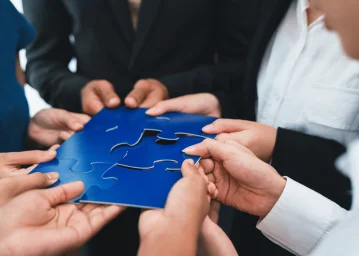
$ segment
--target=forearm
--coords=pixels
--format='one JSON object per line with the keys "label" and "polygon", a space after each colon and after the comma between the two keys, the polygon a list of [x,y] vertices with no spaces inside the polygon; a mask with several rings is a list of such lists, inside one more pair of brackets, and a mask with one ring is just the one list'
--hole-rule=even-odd
{"label": "forearm", "polygon": [[41,96],[53,107],[65,109],[74,112],[81,112],[81,90],[90,80],[80,75],[71,72],[64,66],[54,61],[45,61],[37,60],[28,64],[26,73],[28,82],[37,89],[39,90]]}
{"label": "forearm", "polygon": [[196,256],[196,248],[197,244],[198,232],[194,231],[190,231],[185,229],[169,228],[165,230],[158,229],[153,231],[141,240],[141,243],[138,254],[140,256],[174,255],[183,256],[181,255]]}
{"label": "forearm", "polygon": [[222,229],[218,225],[207,219],[203,226],[202,230],[199,237],[198,246],[198,256],[215,256],[220,255],[233,256],[238,255],[231,241]]}
{"label": "forearm", "polygon": [[349,192],[351,188],[350,180],[339,172],[335,167],[335,163],[338,157],[345,152],[345,147],[334,141],[289,130],[278,128],[276,144],[273,153],[272,166],[283,176],[288,176],[300,183],[330,199],[346,209],[349,209],[351,204],[351,196]]}

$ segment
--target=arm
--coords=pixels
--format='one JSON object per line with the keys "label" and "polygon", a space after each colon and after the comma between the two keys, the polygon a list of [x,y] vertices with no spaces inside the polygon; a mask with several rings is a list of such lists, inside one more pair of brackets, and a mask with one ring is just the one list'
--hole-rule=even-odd
{"label": "arm", "polygon": [[320,241],[346,214],[345,210],[333,202],[312,190],[288,178],[287,179],[286,186],[280,198],[271,211],[259,223],[257,228],[263,232],[270,240],[297,255],[308,255]]}
{"label": "arm", "polygon": [[350,207],[352,198],[349,192],[351,189],[350,180],[339,172],[335,167],[335,162],[339,156],[345,152],[345,147],[334,141],[289,130],[278,128],[277,137],[272,158],[272,165],[281,175],[290,177],[300,183],[330,199],[346,209]]}
{"label": "arm", "polygon": [[74,54],[69,37],[71,33],[71,19],[61,1],[35,0],[23,0],[24,13],[36,29],[37,33],[37,38],[27,50],[27,56],[28,60],[26,73],[27,81],[38,89],[42,97],[53,106],[66,109],[72,111],[81,111],[81,99],[80,95],[82,87],[89,81],[87,78],[71,72],[68,68],[68,64],[74,56]]}
{"label": "arm", "polygon": [[19,54],[18,56],[17,54],[16,61],[16,76],[18,81],[21,86],[25,86],[26,82],[25,80],[25,76],[20,64]]}

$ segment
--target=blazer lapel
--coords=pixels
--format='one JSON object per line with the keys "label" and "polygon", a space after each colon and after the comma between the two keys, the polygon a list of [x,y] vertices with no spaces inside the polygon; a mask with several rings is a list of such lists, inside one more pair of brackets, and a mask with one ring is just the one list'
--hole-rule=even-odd
{"label": "blazer lapel", "polygon": [[[278,27],[285,16],[293,0],[262,0],[266,4],[262,4],[262,12],[258,28],[254,38],[252,42],[251,49],[249,55],[249,60],[246,67],[246,74],[242,94],[246,96],[243,102],[244,106],[254,106],[257,99],[257,83],[259,71],[263,58],[265,54],[270,41],[275,33]],[[245,117],[246,119],[255,120],[255,116],[254,112],[250,112],[248,116]]]}
{"label": "blazer lapel", "polygon": [[108,2],[113,13],[116,19],[118,24],[121,28],[126,41],[130,44],[132,44],[134,39],[134,31],[132,26],[130,13],[129,9],[128,0],[108,0]]}
{"label": "blazer lapel", "polygon": [[154,22],[160,9],[161,4],[163,0],[142,0],[139,16],[136,34],[134,35],[136,36],[133,47],[133,52],[132,57],[130,63],[130,68],[133,66],[137,58],[140,51],[144,45],[146,38],[149,33]]}

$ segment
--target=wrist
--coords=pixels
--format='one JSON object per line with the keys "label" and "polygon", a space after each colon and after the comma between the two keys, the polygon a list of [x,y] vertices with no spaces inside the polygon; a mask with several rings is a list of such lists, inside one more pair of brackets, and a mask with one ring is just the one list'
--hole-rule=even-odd
{"label": "wrist", "polygon": [[141,243],[138,255],[195,255],[197,244],[198,231],[197,233],[189,230],[180,225],[172,224],[170,225],[163,225],[156,227],[149,233],[145,237],[141,237]]}
{"label": "wrist", "polygon": [[258,216],[263,218],[267,216],[268,214],[273,208],[278,201],[282,194],[284,190],[286,184],[286,180],[285,178],[278,175],[273,181],[271,188],[267,194],[266,201],[266,205],[265,209],[261,215],[262,216]]}

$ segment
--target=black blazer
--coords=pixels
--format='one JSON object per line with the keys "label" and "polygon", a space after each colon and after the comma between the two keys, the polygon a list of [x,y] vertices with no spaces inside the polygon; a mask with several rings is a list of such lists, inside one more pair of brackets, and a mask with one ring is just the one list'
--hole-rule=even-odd
{"label": "black blazer", "polygon": [[[24,12],[37,31],[37,38],[27,51],[28,64],[26,73],[28,82],[39,90],[42,97],[53,106],[73,111],[81,111],[80,90],[88,81],[95,79],[106,79],[113,83],[118,93],[122,99],[128,94],[137,80],[143,78],[155,78],[160,80],[168,87],[170,96],[174,97],[198,91],[211,91],[210,85],[192,84],[198,75],[196,68],[201,67],[200,74],[209,72],[205,67],[213,65],[215,61],[215,53],[221,52],[222,60],[227,62],[245,60],[250,37],[254,30],[248,23],[249,10],[254,5],[241,0],[143,0],[139,15],[139,21],[136,34],[132,27],[127,0],[23,0]],[[223,29],[222,22],[227,22],[228,18],[227,14],[234,11],[241,17],[233,27]],[[68,69],[68,63],[73,57],[77,57],[77,71],[74,75]],[[236,29],[236,41],[227,33],[227,29]],[[231,92],[229,88],[221,88],[217,91]],[[74,40],[68,39],[72,34]]]}

